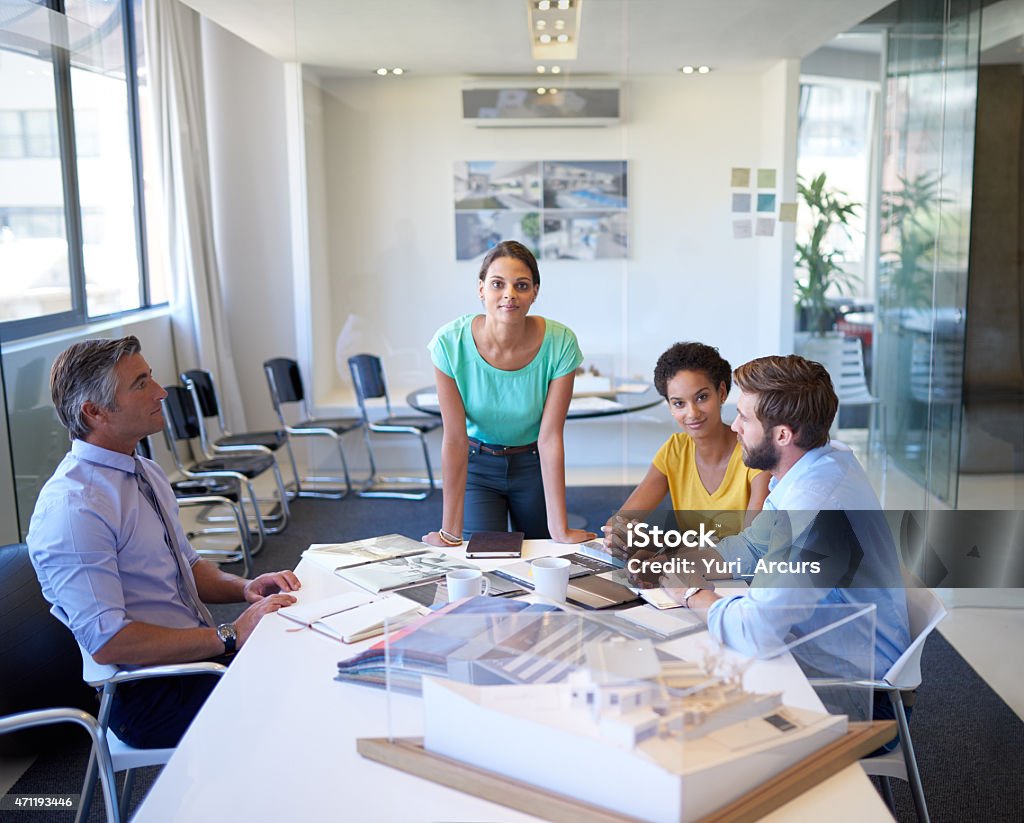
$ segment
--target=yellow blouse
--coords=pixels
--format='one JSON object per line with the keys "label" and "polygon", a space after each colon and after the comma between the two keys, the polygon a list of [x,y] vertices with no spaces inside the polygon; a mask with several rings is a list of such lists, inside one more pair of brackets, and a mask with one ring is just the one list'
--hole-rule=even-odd
{"label": "yellow blouse", "polygon": [[696,451],[693,439],[686,432],[672,434],[654,456],[653,465],[667,477],[672,502],[680,528],[688,529],[697,527],[702,520],[715,528],[718,537],[735,534],[742,530],[745,512],[750,498],[751,482],[762,471],[746,467],[742,460],[742,451],[738,440],[732,454],[724,477],[719,487],[710,494],[704,487],[696,466]]}

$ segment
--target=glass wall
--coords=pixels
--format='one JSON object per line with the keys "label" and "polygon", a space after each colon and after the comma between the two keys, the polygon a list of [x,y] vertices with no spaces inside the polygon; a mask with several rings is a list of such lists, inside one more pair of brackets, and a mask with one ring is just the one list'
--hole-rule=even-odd
{"label": "glass wall", "polygon": [[885,79],[885,112],[882,173],[880,264],[877,304],[876,351],[877,389],[882,398],[881,430],[887,462],[924,488],[923,505],[935,499],[956,506],[960,440],[967,285],[981,4],[975,0],[938,2],[904,0],[897,5],[898,20],[888,33]]}

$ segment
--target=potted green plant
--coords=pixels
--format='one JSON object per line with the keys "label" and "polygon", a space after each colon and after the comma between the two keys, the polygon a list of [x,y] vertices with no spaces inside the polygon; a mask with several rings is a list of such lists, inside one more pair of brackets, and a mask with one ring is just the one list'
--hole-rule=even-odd
{"label": "potted green plant", "polygon": [[804,242],[797,242],[795,263],[798,270],[795,287],[797,303],[805,315],[807,329],[821,336],[832,328],[832,310],[827,298],[830,288],[841,294],[856,278],[845,270],[842,264],[844,254],[834,245],[835,233],[839,231],[849,237],[849,219],[857,214],[860,204],[849,200],[844,192],[828,187],[826,173],[822,172],[808,183],[803,177],[798,177],[797,190],[802,203],[809,211],[812,222],[809,234]]}

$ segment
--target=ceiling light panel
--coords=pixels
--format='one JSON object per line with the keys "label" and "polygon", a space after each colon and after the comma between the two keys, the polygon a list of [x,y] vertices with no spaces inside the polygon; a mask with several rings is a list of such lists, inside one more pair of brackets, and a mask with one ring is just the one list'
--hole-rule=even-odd
{"label": "ceiling light panel", "polygon": [[583,0],[525,0],[527,8],[528,28],[533,59],[539,61],[563,61],[576,59],[578,55],[581,14]]}

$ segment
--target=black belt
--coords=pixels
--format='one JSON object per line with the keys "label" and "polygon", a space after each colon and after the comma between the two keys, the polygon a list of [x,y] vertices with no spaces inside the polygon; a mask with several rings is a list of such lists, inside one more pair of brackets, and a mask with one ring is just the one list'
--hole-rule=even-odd
{"label": "black belt", "polygon": [[482,453],[495,456],[510,456],[530,452],[537,449],[537,443],[535,442],[526,445],[509,447],[483,443],[474,439],[470,438],[469,443],[470,447],[475,447]]}

